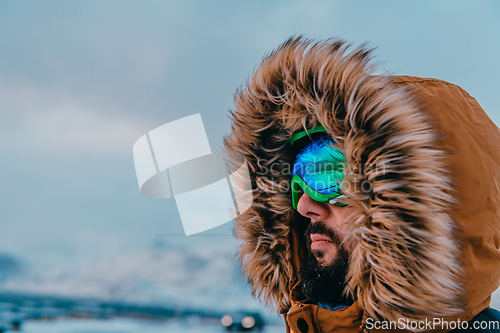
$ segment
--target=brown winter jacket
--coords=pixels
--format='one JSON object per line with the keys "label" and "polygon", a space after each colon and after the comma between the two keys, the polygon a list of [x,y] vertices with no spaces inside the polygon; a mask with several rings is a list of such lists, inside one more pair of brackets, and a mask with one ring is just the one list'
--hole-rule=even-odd
{"label": "brown winter jacket", "polygon": [[[300,38],[291,39],[265,58],[247,84],[236,93],[231,133],[225,140],[225,150],[242,154],[249,166],[253,192],[253,206],[236,219],[235,235],[241,242],[239,253],[242,268],[255,295],[284,315],[289,328],[295,332],[357,332],[366,328],[367,320],[421,320],[439,317],[448,320],[469,320],[489,305],[491,294],[500,284],[500,130],[489,118],[474,98],[458,86],[441,80],[406,76],[374,75],[369,52],[362,47],[350,51],[343,41],[331,40],[316,43]],[[348,274],[348,289],[356,301],[348,308],[334,311],[323,309],[307,301],[297,287],[298,273],[305,251],[302,227],[307,221],[291,208],[290,175],[281,171],[289,162],[291,150],[288,141],[293,134],[321,124],[346,153],[348,179],[354,185],[364,181],[371,182],[371,191],[365,193],[356,185],[347,190],[348,204],[359,207],[358,214],[350,229],[359,241],[351,255]]]}

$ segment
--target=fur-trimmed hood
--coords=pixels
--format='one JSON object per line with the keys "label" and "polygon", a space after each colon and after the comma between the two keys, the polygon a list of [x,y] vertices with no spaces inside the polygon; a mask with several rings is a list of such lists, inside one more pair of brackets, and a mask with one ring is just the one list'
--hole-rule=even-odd
{"label": "fur-trimmed hood", "polygon": [[[253,192],[253,206],[236,219],[234,233],[241,242],[239,253],[242,269],[256,296],[283,313],[290,312],[301,300],[293,295],[292,287],[298,282],[298,272],[305,250],[300,228],[306,221],[291,208],[290,177],[283,169],[290,162],[289,138],[296,133],[321,124],[345,151],[351,187],[345,190],[350,204],[360,208],[351,229],[358,242],[351,256],[348,277],[349,290],[357,301],[352,307],[366,317],[390,320],[438,317],[469,319],[488,306],[491,294],[500,283],[500,131],[471,96],[459,87],[441,80],[374,75],[369,51],[362,47],[352,50],[341,40],[329,40],[316,43],[302,38],[292,38],[266,57],[246,85],[236,92],[231,135],[225,138],[225,150],[244,155],[249,166]],[[361,190],[360,182],[370,182],[370,191]]]}

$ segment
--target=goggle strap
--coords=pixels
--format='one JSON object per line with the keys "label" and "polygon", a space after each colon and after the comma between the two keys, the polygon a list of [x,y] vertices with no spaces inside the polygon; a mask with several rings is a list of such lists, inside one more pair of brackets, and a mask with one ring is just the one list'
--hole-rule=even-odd
{"label": "goggle strap", "polygon": [[347,199],[348,197],[344,195],[341,195],[337,197],[328,201],[330,204],[345,205],[345,204],[337,202],[339,201],[337,200]]}
{"label": "goggle strap", "polygon": [[293,145],[298,140],[306,136],[308,136],[314,133],[321,132],[326,132],[326,129],[322,126],[321,125],[312,129],[306,130],[298,133],[292,136],[292,137],[289,141],[290,145]]}

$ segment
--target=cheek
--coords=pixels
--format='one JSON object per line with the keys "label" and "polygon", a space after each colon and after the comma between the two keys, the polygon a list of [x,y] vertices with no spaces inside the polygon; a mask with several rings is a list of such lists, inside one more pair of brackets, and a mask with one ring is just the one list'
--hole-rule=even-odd
{"label": "cheek", "polygon": [[351,207],[345,207],[342,211],[341,213],[341,217],[345,224],[348,224],[353,221],[350,220],[347,220],[348,217],[359,208],[355,207],[349,206]]}
{"label": "cheek", "polygon": [[352,213],[358,209],[358,207],[350,206],[348,206],[344,208],[343,211],[346,216],[348,216]]}
{"label": "cheek", "polygon": [[357,243],[357,240],[350,231],[351,225],[353,221],[352,219],[350,220],[347,219],[352,213],[358,209],[357,207],[346,207],[342,212],[341,216],[341,220],[344,222],[342,224],[339,228],[340,230],[346,232],[342,235],[343,237],[344,247],[348,252],[352,252],[353,249]]}
{"label": "cheek", "polygon": [[336,221],[338,229],[342,231],[346,231],[348,230],[350,226],[351,220],[348,220],[349,215],[357,209],[356,207],[345,207],[338,216],[338,218]]}
{"label": "cheek", "polygon": [[349,254],[351,254],[353,251],[358,242],[358,241],[354,236],[353,238],[351,234],[351,237],[349,237],[345,240],[344,247]]}

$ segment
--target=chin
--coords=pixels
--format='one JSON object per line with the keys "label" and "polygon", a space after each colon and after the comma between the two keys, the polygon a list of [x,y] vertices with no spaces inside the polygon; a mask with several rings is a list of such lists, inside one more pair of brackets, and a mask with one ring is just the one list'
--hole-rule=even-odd
{"label": "chin", "polygon": [[332,248],[317,250],[312,250],[309,246],[307,258],[299,273],[301,283],[302,291],[305,297],[315,304],[319,302],[327,303],[331,305],[346,304],[351,305],[352,301],[344,301],[343,297],[346,286],[346,279],[349,263],[349,253],[342,247],[333,246]]}
{"label": "chin", "polygon": [[328,266],[334,263],[338,258],[338,251],[336,247],[331,247],[333,248],[318,250],[313,250],[309,251],[315,256],[316,260],[320,266]]}

